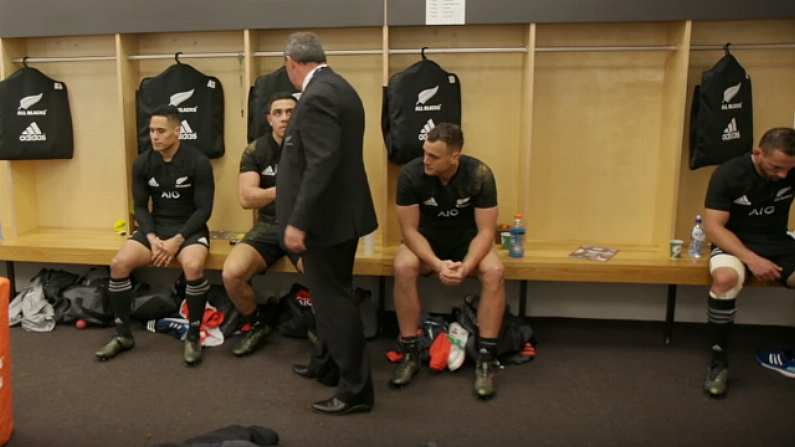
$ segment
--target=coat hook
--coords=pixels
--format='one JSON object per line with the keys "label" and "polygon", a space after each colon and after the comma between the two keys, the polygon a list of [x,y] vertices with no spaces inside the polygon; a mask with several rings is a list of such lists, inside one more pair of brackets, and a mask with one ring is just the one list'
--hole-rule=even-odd
{"label": "coat hook", "polygon": [[727,42],[723,47],[724,50],[726,55],[729,55],[730,53],[730,47],[731,43]]}
{"label": "coat hook", "polygon": [[425,54],[425,51],[430,47],[422,47],[421,50],[421,56],[423,60],[427,60],[427,58]]}
{"label": "coat hook", "polygon": [[181,54],[184,54],[180,51],[179,51],[175,53],[174,58],[177,64],[181,64],[181,62],[179,58]]}
{"label": "coat hook", "polygon": [[24,56],[22,59],[22,64],[24,68],[29,68],[27,61],[29,58],[28,56]]}

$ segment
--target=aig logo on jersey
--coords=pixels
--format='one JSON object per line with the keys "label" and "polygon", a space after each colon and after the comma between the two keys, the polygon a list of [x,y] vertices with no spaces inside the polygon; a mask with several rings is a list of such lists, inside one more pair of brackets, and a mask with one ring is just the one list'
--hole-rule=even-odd
{"label": "aig logo on jersey", "polygon": [[20,101],[17,111],[17,116],[44,116],[48,113],[46,109],[34,110],[30,110],[31,107],[40,102],[44,94],[40,93],[41,94],[23,97]]}
{"label": "aig logo on jersey", "polygon": [[756,208],[751,210],[748,215],[751,216],[758,216],[769,215],[774,214],[776,210],[776,206],[764,206],[766,207],[762,207]]}
{"label": "aig logo on jersey", "polygon": [[459,210],[455,208],[454,208],[447,210],[443,210],[438,213],[437,217],[443,217],[448,218],[455,217],[459,215]]}
{"label": "aig logo on jersey", "polygon": [[180,132],[179,139],[182,140],[198,140],[198,134],[194,131],[186,120],[182,120],[180,128]]}
{"label": "aig logo on jersey", "polygon": [[181,196],[179,192],[177,191],[163,191],[161,194],[161,198],[166,199],[179,199]]}
{"label": "aig logo on jersey", "polygon": [[42,132],[40,128],[36,122],[32,122],[21,134],[19,137],[19,141],[24,142],[38,142],[47,140],[46,134]]}

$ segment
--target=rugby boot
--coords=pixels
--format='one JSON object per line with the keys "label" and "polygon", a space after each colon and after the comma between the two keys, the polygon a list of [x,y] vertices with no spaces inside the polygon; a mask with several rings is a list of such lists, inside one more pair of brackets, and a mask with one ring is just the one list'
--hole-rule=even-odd
{"label": "rugby boot", "polygon": [[264,345],[265,342],[271,332],[271,327],[268,325],[260,321],[256,321],[252,326],[250,331],[244,335],[242,339],[232,351],[234,355],[240,357],[248,355],[254,352]]}
{"label": "rugby boot", "polygon": [[116,335],[105,345],[99,350],[95,352],[96,358],[101,361],[112,359],[114,357],[123,352],[131,349],[135,346],[134,338]]}

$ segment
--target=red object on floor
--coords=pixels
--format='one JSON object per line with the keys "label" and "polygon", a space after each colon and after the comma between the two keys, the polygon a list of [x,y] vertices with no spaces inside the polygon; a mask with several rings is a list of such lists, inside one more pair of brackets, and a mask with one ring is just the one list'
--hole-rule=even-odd
{"label": "red object on floor", "polygon": [[447,369],[448,359],[452,345],[446,332],[440,331],[430,347],[430,358],[429,365],[432,370],[439,372],[443,371]]}
{"label": "red object on floor", "polygon": [[12,399],[11,363],[9,317],[8,313],[10,296],[10,284],[7,278],[0,278],[0,445],[5,445],[11,437],[14,427],[14,423]]}
{"label": "red object on floor", "polygon": [[388,351],[386,354],[387,360],[391,363],[395,364],[396,363],[400,363],[403,359],[405,354],[401,352],[397,351]]}

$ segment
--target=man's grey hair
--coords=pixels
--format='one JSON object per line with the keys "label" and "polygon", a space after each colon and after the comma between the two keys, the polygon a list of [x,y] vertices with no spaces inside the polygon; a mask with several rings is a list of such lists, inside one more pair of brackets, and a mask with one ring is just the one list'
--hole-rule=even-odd
{"label": "man's grey hair", "polygon": [[289,35],[285,51],[285,56],[289,56],[293,60],[299,63],[326,63],[326,56],[319,38],[316,34],[309,32],[297,32]]}

